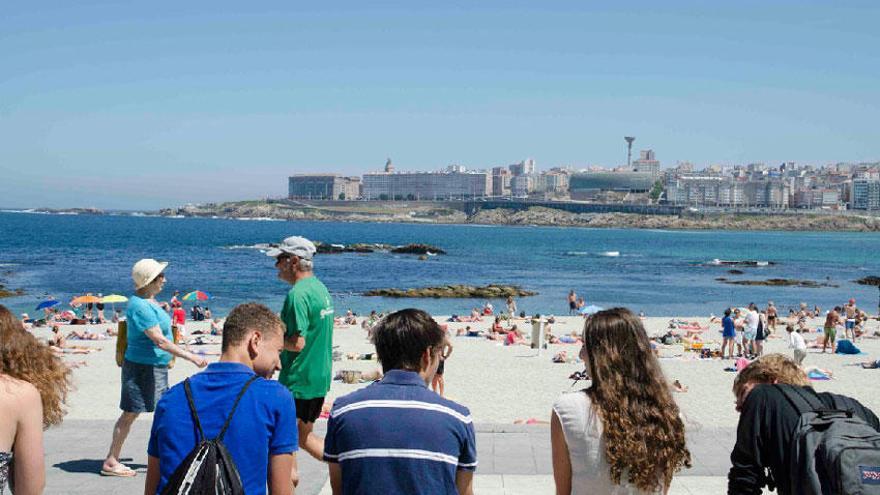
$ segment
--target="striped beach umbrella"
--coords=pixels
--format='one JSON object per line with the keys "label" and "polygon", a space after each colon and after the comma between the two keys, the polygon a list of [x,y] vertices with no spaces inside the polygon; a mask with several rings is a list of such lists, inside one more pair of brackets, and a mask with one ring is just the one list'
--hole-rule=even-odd
{"label": "striped beach umbrella", "polygon": [[196,290],[185,294],[182,298],[182,300],[189,301],[203,301],[207,300],[211,298],[210,294],[200,290]]}

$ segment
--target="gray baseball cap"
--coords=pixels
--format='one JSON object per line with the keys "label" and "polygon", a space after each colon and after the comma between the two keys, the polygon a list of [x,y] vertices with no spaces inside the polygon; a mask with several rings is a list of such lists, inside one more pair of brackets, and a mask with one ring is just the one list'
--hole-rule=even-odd
{"label": "gray baseball cap", "polygon": [[315,245],[309,240],[303,237],[297,236],[292,236],[284,239],[279,246],[271,248],[265,253],[271,257],[277,257],[282,254],[288,254],[296,256],[303,259],[311,260],[316,251]]}

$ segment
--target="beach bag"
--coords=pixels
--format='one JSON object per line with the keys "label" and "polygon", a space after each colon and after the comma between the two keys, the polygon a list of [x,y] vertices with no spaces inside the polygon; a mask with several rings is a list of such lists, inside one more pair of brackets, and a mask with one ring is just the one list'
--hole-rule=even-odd
{"label": "beach bag", "polygon": [[825,406],[814,392],[803,387],[773,385],[784,395],[800,414],[800,420],[792,437],[790,449],[792,453],[789,480],[776,480],[777,484],[790,482],[789,492],[794,494],[815,495],[847,494],[880,495],[880,433],[849,409],[832,409]]}
{"label": "beach bag", "polygon": [[125,355],[127,348],[127,321],[118,321],[118,328],[116,346],[116,362],[119,367],[123,366]]}
{"label": "beach bag", "polygon": [[222,441],[241,398],[249,387],[259,377],[255,375],[244,384],[244,385],[235,399],[231,411],[219,433],[214,439],[207,439],[200,424],[191,390],[189,377],[184,382],[185,392],[194,423],[199,433],[199,442],[173,472],[161,495],[207,494],[216,495],[245,495],[238,469]]}

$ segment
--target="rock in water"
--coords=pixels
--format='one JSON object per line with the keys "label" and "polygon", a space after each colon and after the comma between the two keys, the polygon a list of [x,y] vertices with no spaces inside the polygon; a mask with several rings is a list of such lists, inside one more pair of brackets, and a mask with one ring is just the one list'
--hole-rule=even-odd
{"label": "rock in water", "polygon": [[409,244],[404,246],[399,246],[391,249],[391,252],[397,254],[414,254],[425,255],[446,254],[445,251],[438,247],[425,244]]}
{"label": "rock in water", "polygon": [[536,295],[538,293],[522,289],[518,286],[509,286],[493,284],[483,286],[452,285],[436,287],[401,289],[392,288],[376,289],[365,292],[364,296],[377,296],[397,298],[479,298],[483,299],[492,298],[504,298],[508,296],[514,296],[519,297]]}
{"label": "rock in water", "polygon": [[880,286],[880,276],[867,276],[856,281],[856,283],[861,285]]}
{"label": "rock in water", "polygon": [[751,286],[771,286],[784,287],[789,286],[806,288],[839,287],[828,282],[819,282],[808,280],[784,279],[775,278],[764,280],[730,280],[723,278],[716,278],[716,280],[727,284]]}

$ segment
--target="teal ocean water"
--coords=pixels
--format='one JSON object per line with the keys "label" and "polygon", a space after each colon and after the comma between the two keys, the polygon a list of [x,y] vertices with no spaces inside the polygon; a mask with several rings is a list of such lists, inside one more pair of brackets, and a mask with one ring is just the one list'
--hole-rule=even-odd
{"label": "teal ocean water", "polygon": [[[536,227],[302,222],[114,216],[45,215],[21,213],[0,213],[0,278],[7,287],[24,289],[27,295],[0,300],[16,312],[30,311],[49,294],[66,302],[71,296],[91,292],[130,294],[130,265],[144,256],[170,261],[165,299],[175,288],[183,292],[198,289],[209,292],[214,298],[206,304],[221,314],[240,302],[256,300],[279,310],[287,286],[277,279],[271,260],[257,246],[295,234],[330,243],[430,243],[449,252],[422,262],[413,256],[386,253],[318,255],[315,270],[334,296],[337,313],[350,308],[359,313],[416,306],[437,314],[464,314],[485,300],[391,299],[361,296],[368,289],[390,287],[417,287],[450,284],[517,284],[540,294],[518,300],[519,308],[530,313],[567,314],[566,294],[572,288],[589,303],[605,307],[623,305],[652,316],[717,314],[726,306],[775,301],[784,311],[802,301],[825,308],[855,297],[860,306],[877,310],[878,288],[857,285],[852,281],[867,275],[880,275],[879,233],[845,233],[702,231],[665,231]],[[833,283],[840,287],[815,289],[732,286],[715,281],[718,276],[733,279],[797,278]],[[711,265],[712,259],[769,261],[771,266],[737,267],[744,275],[727,274],[732,267]]]}

